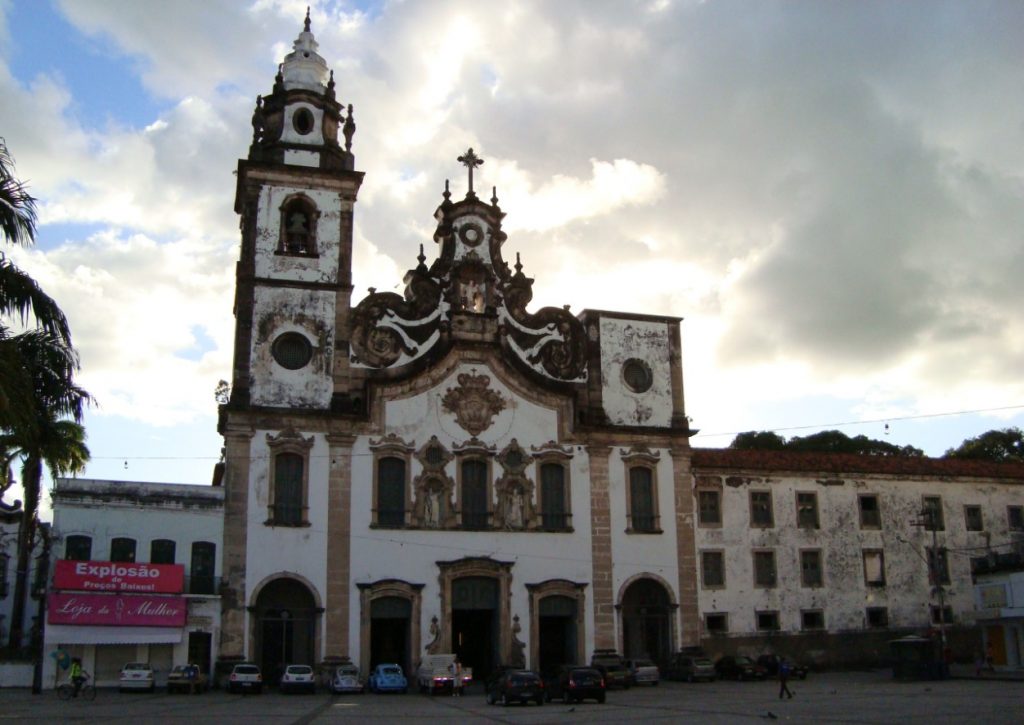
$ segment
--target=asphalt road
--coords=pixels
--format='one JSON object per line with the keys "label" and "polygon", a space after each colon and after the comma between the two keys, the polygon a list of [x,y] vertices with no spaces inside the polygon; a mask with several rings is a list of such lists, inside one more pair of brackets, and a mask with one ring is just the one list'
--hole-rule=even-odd
{"label": "asphalt road", "polygon": [[779,701],[777,682],[663,683],[659,686],[609,692],[605,705],[590,702],[572,705],[555,702],[541,706],[487,706],[479,686],[463,697],[408,695],[282,695],[274,691],[259,695],[230,695],[216,690],[199,696],[123,693],[102,690],[94,702],[61,702],[52,690],[36,696],[25,690],[0,690],[0,721],[138,723],[215,723],[227,725],[250,723],[313,725],[350,720],[368,723],[499,723],[535,725],[550,723],[666,723],[692,720],[701,723],[763,723],[775,720],[794,723],[889,723],[937,725],[941,723],[1024,723],[1024,682],[999,682],[968,680],[914,683],[894,682],[886,671],[812,674],[808,680],[791,682],[794,699]]}

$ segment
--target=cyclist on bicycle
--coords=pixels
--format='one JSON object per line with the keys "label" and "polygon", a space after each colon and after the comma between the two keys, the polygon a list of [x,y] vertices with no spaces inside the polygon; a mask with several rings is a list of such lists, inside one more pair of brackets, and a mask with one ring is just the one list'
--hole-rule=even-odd
{"label": "cyclist on bicycle", "polygon": [[70,672],[70,678],[74,686],[73,697],[77,697],[83,685],[88,678],[88,674],[83,670],[80,658],[76,657],[72,661]]}

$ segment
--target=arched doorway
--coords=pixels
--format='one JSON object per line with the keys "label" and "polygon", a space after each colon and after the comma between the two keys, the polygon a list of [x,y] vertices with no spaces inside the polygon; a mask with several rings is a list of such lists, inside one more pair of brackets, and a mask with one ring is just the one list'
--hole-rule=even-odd
{"label": "arched doorway", "polygon": [[307,586],[301,582],[290,578],[279,578],[268,583],[260,592],[256,601],[256,636],[255,659],[260,666],[267,681],[277,682],[287,664],[315,664],[315,636],[317,609],[313,595]]}
{"label": "arched doorway", "polygon": [[396,663],[402,666],[404,672],[410,673],[409,650],[411,632],[412,602],[406,598],[393,596],[372,599],[370,606],[370,669],[381,663]]}
{"label": "arched doorway", "polygon": [[667,667],[672,651],[673,634],[671,616],[674,609],[669,593],[663,584],[651,578],[643,577],[627,585],[621,600],[621,615],[624,657],[629,658],[650,658],[663,669]]}

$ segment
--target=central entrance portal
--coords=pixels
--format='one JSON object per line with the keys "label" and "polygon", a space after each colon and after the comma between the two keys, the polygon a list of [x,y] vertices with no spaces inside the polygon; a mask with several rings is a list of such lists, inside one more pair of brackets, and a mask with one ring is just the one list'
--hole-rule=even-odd
{"label": "central entrance portal", "polygon": [[540,600],[538,616],[539,651],[539,666],[542,671],[561,664],[577,664],[577,600],[566,596],[547,596]]}
{"label": "central entrance portal", "polygon": [[490,577],[462,577],[454,580],[452,584],[452,648],[464,666],[472,667],[474,680],[484,681],[499,663],[499,589],[498,580]]}
{"label": "central entrance portal", "polygon": [[410,673],[409,648],[412,605],[411,600],[399,597],[382,597],[371,601],[370,643],[370,668],[382,663],[396,663],[402,666],[404,672]]}
{"label": "central entrance portal", "polygon": [[268,583],[260,593],[256,601],[257,619],[256,661],[260,664],[265,680],[277,683],[286,664],[315,664],[314,649],[316,608],[312,594],[303,583],[289,578],[281,578]]}
{"label": "central entrance portal", "polygon": [[624,653],[627,658],[650,658],[664,670],[667,666],[672,652],[673,634],[671,624],[672,605],[668,593],[660,583],[652,579],[644,578],[632,583],[626,590],[622,599],[621,611],[624,647]]}

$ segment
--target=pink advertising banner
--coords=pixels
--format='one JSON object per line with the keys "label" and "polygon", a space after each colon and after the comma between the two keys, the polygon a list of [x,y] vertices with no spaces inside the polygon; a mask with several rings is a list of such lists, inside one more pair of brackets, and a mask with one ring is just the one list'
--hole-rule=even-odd
{"label": "pink advertising banner", "polygon": [[56,592],[50,594],[48,599],[47,620],[48,624],[126,626],[183,627],[187,620],[186,598],[139,595],[120,595]]}
{"label": "pink advertising banner", "polygon": [[66,590],[135,592],[142,593],[182,593],[184,578],[184,566],[180,564],[163,564],[57,560],[55,568],[53,584],[54,589]]}

